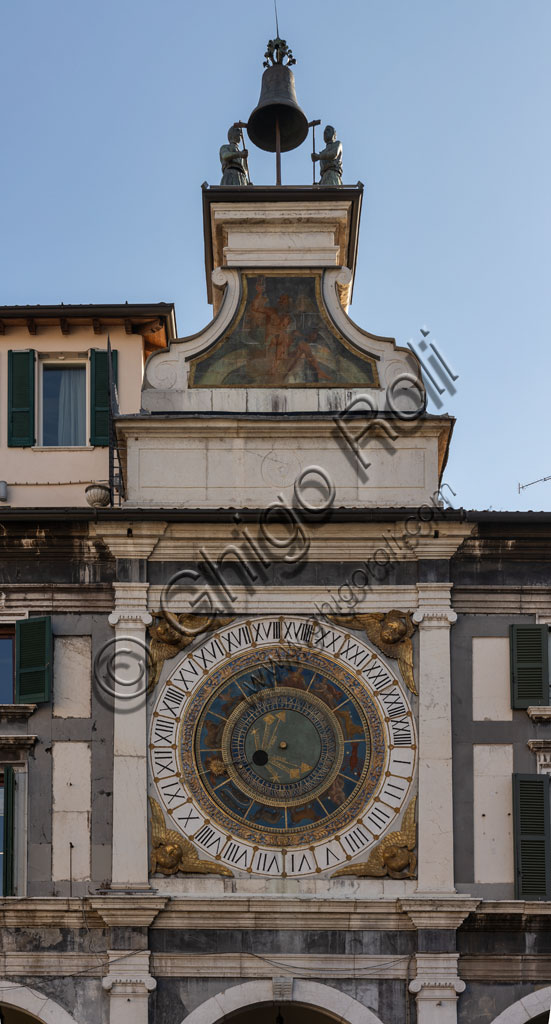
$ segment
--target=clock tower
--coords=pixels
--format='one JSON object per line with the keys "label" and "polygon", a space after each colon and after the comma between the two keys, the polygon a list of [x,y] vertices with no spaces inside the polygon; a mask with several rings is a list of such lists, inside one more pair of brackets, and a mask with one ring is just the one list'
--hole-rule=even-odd
{"label": "clock tower", "polygon": [[[419,1024],[428,1024],[435,1001],[446,1009],[441,1021],[455,1021],[459,980],[454,930],[472,905],[454,890],[450,708],[451,587],[443,567],[471,529],[446,512],[441,486],[453,421],[427,414],[420,367],[411,351],[358,327],[350,317],[364,186],[342,184],[342,147],[332,126],[324,132],[320,182],[310,186],[252,186],[238,122],[221,151],[222,185],[203,187],[206,283],[215,319],[195,336],[176,338],[146,361],[141,414],[115,419],[126,493],[122,512],[143,514],[138,529],[112,524],[104,538],[126,567],[128,582],[118,582],[114,628],[147,646],[150,661],[147,701],[115,721],[113,887],[149,890],[180,902],[184,917],[190,900],[208,908],[214,929],[220,916],[258,900],[258,920],[267,959],[276,957],[279,968],[231,969],[251,996],[237,1022],[248,1021],[247,1006],[288,1002],[288,1020],[299,1021],[302,985],[325,970],[306,953],[289,970],[280,961],[278,930],[307,907],[320,915],[327,937],[337,932],[358,898],[366,902],[370,930],[385,930],[396,917],[434,936],[416,951],[414,988],[390,995],[389,980],[378,982],[391,1008],[389,1020],[406,1019],[409,1000],[416,998]],[[285,150],[284,115],[272,95],[274,67],[289,93],[292,74],[274,46],[248,134],[270,149],[270,117],[279,118],[274,149]],[[135,786],[124,780],[129,721],[145,741]],[[252,989],[268,971],[271,999]],[[215,968],[197,958],[199,980]],[[149,861],[135,831],[149,836]],[[319,1004],[312,1021],[329,1019]]]}

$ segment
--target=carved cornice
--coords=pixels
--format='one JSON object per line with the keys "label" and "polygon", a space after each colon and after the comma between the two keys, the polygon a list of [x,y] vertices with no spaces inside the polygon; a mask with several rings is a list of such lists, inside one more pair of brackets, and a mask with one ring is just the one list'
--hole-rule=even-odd
{"label": "carved cornice", "polygon": [[[218,929],[227,930],[243,929],[288,930],[401,931],[413,931],[414,927],[408,916],[400,910],[398,900],[382,898],[367,899],[314,896],[302,896],[299,902],[284,896],[262,895],[237,895],[226,892],[219,896],[197,897],[193,896],[173,897],[153,924],[152,928],[189,930],[211,928],[214,920]],[[401,882],[400,887],[408,883]]]}
{"label": "carved cornice", "polygon": [[[88,614],[110,611],[113,605],[113,592],[111,583],[89,584],[32,583],[28,582],[23,584],[14,584],[6,585],[7,606],[0,615],[0,624],[10,624],[20,618],[27,618],[29,614],[36,613],[45,614],[67,612],[82,612],[84,606]],[[21,610],[24,605],[25,613]]]}
{"label": "carved cornice", "polygon": [[[271,973],[286,970],[296,977],[313,977],[336,978],[366,976],[362,972],[369,972],[369,978],[401,979],[405,981],[408,976],[409,954],[391,958],[386,954],[365,954],[273,953],[268,954],[269,963],[256,954],[238,953],[153,953],[151,968],[156,977],[247,978],[262,978]],[[287,976],[284,980],[292,984],[293,977]],[[283,1000],[285,996],[280,994],[279,999]]]}
{"label": "carved cornice", "polygon": [[480,900],[461,897],[433,897],[423,898],[406,898],[398,900],[400,907],[409,917],[416,929],[429,930],[441,929],[456,930],[470,914],[474,912],[480,904]]}
{"label": "carved cornice", "polygon": [[[315,531],[311,533],[308,557],[310,562],[327,562],[370,563],[380,556],[382,547],[392,562],[416,561],[420,559],[450,559],[472,529],[469,523],[439,521],[437,511],[434,519],[438,526],[438,537],[434,537],[435,530],[431,524],[422,524],[423,532],[411,540],[406,532],[406,518],[393,522],[348,522],[344,530],[342,524],[332,521],[317,525]],[[205,547],[220,551],[228,544],[239,543],[241,536],[233,521],[225,523],[185,522],[169,523],[151,556],[151,561],[196,561],[200,559],[200,549]],[[262,533],[258,522],[247,523],[248,534],[258,546],[262,547]],[[374,575],[373,588],[379,590],[378,581]],[[413,608],[417,606],[417,591],[413,587],[415,596]],[[357,567],[352,564],[351,571]]]}
{"label": "carved cornice", "polygon": [[544,739],[530,739],[527,744],[530,750],[536,754],[537,762],[537,770],[539,774],[551,775],[551,737]]}
{"label": "carved cornice", "polygon": [[549,621],[551,616],[551,589],[539,586],[477,586],[454,586],[453,597],[453,605],[458,612],[466,614],[505,614],[509,615],[524,614],[535,614],[538,622],[544,623]]}
{"label": "carved cornice", "polygon": [[8,704],[0,704],[0,722],[7,721],[27,720],[37,708],[37,704],[20,704],[16,705]]}
{"label": "carved cornice", "polygon": [[37,740],[37,736],[33,735],[12,735],[0,736],[0,762],[14,764],[27,762],[29,752],[33,747]]}
{"label": "carved cornice", "polygon": [[166,906],[169,897],[139,896],[134,895],[130,897],[115,896],[99,897],[91,897],[86,901],[88,906],[101,917],[108,927],[149,927],[158,915]]}
{"label": "carved cornice", "polygon": [[535,721],[547,722],[551,721],[551,706],[529,706],[526,710],[530,718]]}
{"label": "carved cornice", "polygon": [[147,559],[155,548],[167,525],[160,514],[160,522],[113,521],[91,522],[89,526],[90,534],[104,542],[115,558],[124,559]]}

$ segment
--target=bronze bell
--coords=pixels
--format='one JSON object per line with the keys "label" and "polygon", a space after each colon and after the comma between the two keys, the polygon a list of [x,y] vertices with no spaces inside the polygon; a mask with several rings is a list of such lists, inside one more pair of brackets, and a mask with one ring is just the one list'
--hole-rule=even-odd
{"label": "bronze bell", "polygon": [[265,70],[262,77],[260,100],[248,119],[247,130],[250,139],[258,148],[270,152],[276,152],[278,148],[277,141],[277,133],[279,128],[280,143],[279,148],[281,152],[287,152],[299,146],[307,138],[309,124],[306,116],[298,104],[295,89],[294,76],[289,66],[282,63],[275,63]]}

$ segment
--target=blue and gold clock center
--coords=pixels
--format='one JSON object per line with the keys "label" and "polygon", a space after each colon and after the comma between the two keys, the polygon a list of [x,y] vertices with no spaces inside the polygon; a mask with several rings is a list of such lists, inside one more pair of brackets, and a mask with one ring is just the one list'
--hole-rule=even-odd
{"label": "blue and gold clock center", "polygon": [[343,750],[343,737],[337,720],[329,714],[326,706],[315,696],[292,687],[279,686],[265,689],[239,703],[229,719],[222,738],[222,755],[231,779],[254,799],[261,799],[271,807],[283,803],[288,806],[297,805],[329,785],[335,775],[335,769]]}
{"label": "blue and gold clock center", "polygon": [[180,735],[181,774],[209,820],[244,840],[291,846],[331,834],[358,812],[380,780],[385,753],[380,718],[370,697],[352,674],[324,653],[276,645],[235,655],[202,682],[187,705]]}

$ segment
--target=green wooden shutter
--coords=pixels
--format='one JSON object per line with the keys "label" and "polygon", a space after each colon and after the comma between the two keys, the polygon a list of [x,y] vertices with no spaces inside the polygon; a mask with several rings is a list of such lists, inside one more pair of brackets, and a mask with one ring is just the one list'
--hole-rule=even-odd
{"label": "green wooden shutter", "polygon": [[[108,375],[108,354],[107,350],[92,349],[91,354],[90,415],[90,444],[96,446],[107,446],[109,442],[109,398]],[[117,368],[118,364],[117,351],[112,349],[114,382],[117,383]]]}
{"label": "green wooden shutter", "polygon": [[512,708],[526,708],[533,705],[549,705],[548,644],[548,627],[536,625],[512,625],[510,629],[511,673]]}
{"label": "green wooden shutter", "polygon": [[4,770],[4,825],[3,848],[3,887],[2,892],[4,896],[13,896],[14,868],[14,793],[15,783],[14,772],[12,766],[6,766]]}
{"label": "green wooden shutter", "polygon": [[551,854],[549,777],[545,775],[536,775],[514,774],[513,779],[515,849],[516,899],[549,899],[551,895]]}
{"label": "green wooden shutter", "polygon": [[50,700],[52,668],[52,643],[51,620],[49,616],[16,621],[16,703],[44,703]]}
{"label": "green wooden shutter", "polygon": [[8,351],[8,447],[27,447],[35,444],[35,354],[33,349],[23,351]]}

